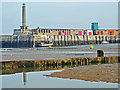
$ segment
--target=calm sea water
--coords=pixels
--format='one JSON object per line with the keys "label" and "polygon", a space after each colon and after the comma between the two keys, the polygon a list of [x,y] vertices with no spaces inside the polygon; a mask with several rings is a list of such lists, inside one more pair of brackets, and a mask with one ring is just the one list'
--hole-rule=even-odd
{"label": "calm sea water", "polygon": [[102,88],[100,87],[105,88],[118,88],[118,84],[117,83],[113,83],[99,82],[93,82],[80,80],[70,79],[65,79],[55,78],[51,77],[53,78],[42,76],[46,74],[52,74],[50,73],[56,72],[56,70],[54,71],[48,71],[32,72],[27,72],[26,75],[26,84],[24,84],[24,80],[23,78],[24,74],[23,73],[19,73],[10,75],[3,75],[2,78],[2,87],[5,88]]}

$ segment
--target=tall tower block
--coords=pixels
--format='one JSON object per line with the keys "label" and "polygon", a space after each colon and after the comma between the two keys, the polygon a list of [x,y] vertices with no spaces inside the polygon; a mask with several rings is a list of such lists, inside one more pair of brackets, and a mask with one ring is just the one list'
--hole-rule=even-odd
{"label": "tall tower block", "polygon": [[26,26],[26,8],[25,3],[23,3],[22,10],[22,26],[26,27],[24,26]]}

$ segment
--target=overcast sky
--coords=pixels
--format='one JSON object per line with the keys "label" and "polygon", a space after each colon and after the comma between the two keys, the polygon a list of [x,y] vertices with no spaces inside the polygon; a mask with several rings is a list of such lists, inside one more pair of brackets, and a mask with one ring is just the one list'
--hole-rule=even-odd
{"label": "overcast sky", "polygon": [[[77,2],[26,2],[27,14],[27,24],[29,27],[30,28],[42,27],[53,28],[68,28],[75,29],[73,28],[82,29],[90,29],[90,23],[95,21],[99,23],[99,28],[103,29],[108,28],[106,29],[111,29],[118,28],[118,3],[116,2]],[[3,2],[2,5],[2,34],[12,34],[14,28],[19,28],[20,25],[21,27],[21,11],[22,3],[20,2]]]}

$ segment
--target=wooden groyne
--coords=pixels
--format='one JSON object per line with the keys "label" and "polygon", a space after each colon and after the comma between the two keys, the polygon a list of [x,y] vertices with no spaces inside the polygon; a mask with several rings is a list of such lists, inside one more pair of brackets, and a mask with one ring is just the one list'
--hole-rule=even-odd
{"label": "wooden groyne", "polygon": [[23,72],[29,72],[40,71],[53,70],[57,70],[66,68],[70,68],[79,66],[84,65],[99,64],[109,63],[108,64],[116,63],[120,62],[120,55],[119,57],[117,56],[109,56],[107,57],[96,57],[92,58],[94,57],[90,58],[78,58],[64,59],[60,59],[46,60],[42,60],[26,61],[15,61],[1,62],[0,64],[2,68],[2,73],[0,74],[13,74]]}

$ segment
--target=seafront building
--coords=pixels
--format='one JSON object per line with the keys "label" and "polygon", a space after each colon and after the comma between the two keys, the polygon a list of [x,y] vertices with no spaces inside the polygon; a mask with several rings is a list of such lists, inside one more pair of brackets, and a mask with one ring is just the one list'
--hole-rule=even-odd
{"label": "seafront building", "polygon": [[21,25],[19,29],[14,29],[14,31],[13,35],[4,35],[0,36],[1,40],[1,47],[32,47],[36,47],[38,42],[51,40],[53,42],[53,46],[75,45],[88,44],[100,44],[105,40],[109,42],[110,43],[119,43],[119,37],[120,33],[118,29],[100,29],[98,27],[98,22],[93,22],[91,25],[91,29],[87,30],[79,29],[68,29],[50,28],[42,28],[38,27],[33,29],[29,29],[29,28],[26,24],[26,6],[27,5],[23,4],[22,9],[22,27]]}

